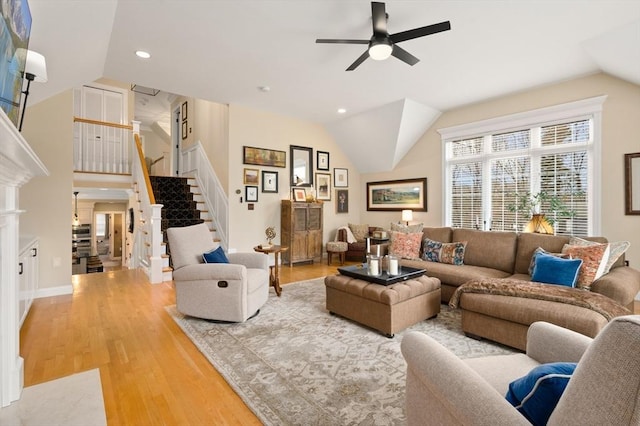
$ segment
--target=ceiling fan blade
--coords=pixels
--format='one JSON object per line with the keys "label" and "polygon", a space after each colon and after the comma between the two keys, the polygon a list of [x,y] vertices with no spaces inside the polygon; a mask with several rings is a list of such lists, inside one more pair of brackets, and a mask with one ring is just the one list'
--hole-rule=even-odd
{"label": "ceiling fan blade", "polygon": [[354,70],[368,58],[369,56],[368,50],[366,50],[359,58],[346,69],[346,71],[352,71]]}
{"label": "ceiling fan blade", "polygon": [[385,3],[379,2],[371,2],[372,12],[372,18],[373,30],[374,34],[380,33],[381,34],[387,34],[387,17],[385,9]]}
{"label": "ceiling fan blade", "polygon": [[316,43],[323,43],[344,44],[368,44],[370,40],[364,40],[342,39],[316,39]]}
{"label": "ceiling fan blade", "polygon": [[400,47],[396,45],[393,46],[392,55],[395,57],[412,66],[419,62],[419,59],[417,58]]}
{"label": "ceiling fan blade", "polygon": [[389,36],[390,40],[395,43],[404,41],[429,35],[449,30],[451,29],[450,21],[445,21],[440,23],[418,28],[394,34]]}

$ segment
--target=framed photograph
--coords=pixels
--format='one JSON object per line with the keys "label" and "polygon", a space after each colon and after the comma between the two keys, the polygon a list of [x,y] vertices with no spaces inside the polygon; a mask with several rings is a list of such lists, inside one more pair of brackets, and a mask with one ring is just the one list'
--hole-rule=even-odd
{"label": "framed photograph", "polygon": [[315,177],[316,181],[316,191],[317,189],[316,197],[318,200],[331,201],[331,175],[327,173],[316,173]]}
{"label": "framed photograph", "polygon": [[400,211],[406,209],[410,209],[416,211],[427,211],[427,178],[410,179],[389,181],[371,182],[367,182],[367,211]]}
{"label": "framed photograph", "polygon": [[182,121],[188,120],[187,119],[187,101],[186,101],[182,103],[181,111],[181,115]]}
{"label": "framed photograph", "polygon": [[637,153],[625,154],[625,215],[640,215],[640,152]]}
{"label": "framed photograph", "polygon": [[321,170],[328,171],[330,170],[329,163],[330,157],[329,152],[321,151],[317,151],[317,170]]}
{"label": "framed photograph", "polygon": [[245,189],[245,201],[248,202],[257,202],[258,200],[258,186],[246,186]]}
{"label": "framed photograph", "polygon": [[245,146],[243,146],[243,164],[276,167],[286,168],[286,151],[281,151]]}
{"label": "framed photograph", "polygon": [[349,209],[349,201],[348,190],[344,189],[336,189],[336,213],[348,213]]}
{"label": "framed photograph", "polygon": [[264,170],[261,172],[262,176],[262,193],[278,193],[278,172],[272,171],[266,171]]}
{"label": "framed photograph", "polygon": [[334,186],[335,188],[344,187],[348,187],[348,169],[344,168],[334,168]]}
{"label": "framed photograph", "polygon": [[299,202],[305,202],[306,200],[306,192],[304,188],[294,188],[292,189],[293,193],[293,197],[294,201]]}
{"label": "framed photograph", "polygon": [[182,139],[186,139],[187,137],[188,127],[188,123],[186,120],[182,122]]}
{"label": "framed photograph", "polygon": [[257,169],[244,168],[243,175],[243,183],[246,185],[258,185],[259,181],[259,170]]}

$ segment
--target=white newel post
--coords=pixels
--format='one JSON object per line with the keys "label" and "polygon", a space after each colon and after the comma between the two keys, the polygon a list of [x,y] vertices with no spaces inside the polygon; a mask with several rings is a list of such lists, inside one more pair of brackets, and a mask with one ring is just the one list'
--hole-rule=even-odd
{"label": "white newel post", "polygon": [[20,356],[18,307],[19,301],[19,272],[18,268],[19,246],[19,188],[35,176],[49,175],[47,169],[1,109],[0,111],[0,171],[0,404],[4,407],[19,399],[23,388],[23,360]]}
{"label": "white newel post", "polygon": [[149,279],[152,284],[160,283],[163,281],[162,250],[161,214],[162,204],[152,204],[151,207],[151,250],[149,270]]}

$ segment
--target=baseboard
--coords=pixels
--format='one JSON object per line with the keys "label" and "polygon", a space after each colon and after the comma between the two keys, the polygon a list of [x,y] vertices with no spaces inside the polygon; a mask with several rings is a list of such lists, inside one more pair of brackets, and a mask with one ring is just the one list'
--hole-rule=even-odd
{"label": "baseboard", "polygon": [[36,291],[35,298],[40,298],[73,294],[73,287],[70,283],[69,285],[39,289]]}

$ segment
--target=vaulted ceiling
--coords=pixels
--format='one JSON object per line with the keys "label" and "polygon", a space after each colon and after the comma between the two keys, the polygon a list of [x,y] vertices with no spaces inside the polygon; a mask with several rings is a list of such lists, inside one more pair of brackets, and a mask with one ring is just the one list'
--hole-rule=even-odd
{"label": "vaulted ceiling", "polygon": [[[452,30],[402,43],[402,47],[421,60],[412,67],[392,57],[385,61],[367,60],[353,72],[344,71],[367,47],[362,45],[315,44],[315,38],[369,39],[372,31],[370,1],[357,0],[209,0],[29,0],[33,20],[30,47],[47,58],[49,82],[31,88],[30,104],[63,91],[104,77],[160,89],[166,92],[223,103],[243,105],[325,124],[346,151],[359,149],[345,142],[351,131],[360,133],[349,141],[364,140],[389,153],[384,163],[364,165],[351,156],[360,171],[390,170],[440,113],[470,103],[567,79],[603,71],[640,85],[640,0],[487,1],[483,0],[435,1],[386,1],[389,33],[393,33],[449,20]],[[133,54],[138,49],[149,51],[153,57],[143,61]],[[347,112],[339,116],[337,108],[345,108]],[[267,85],[270,91],[258,90]]]}

